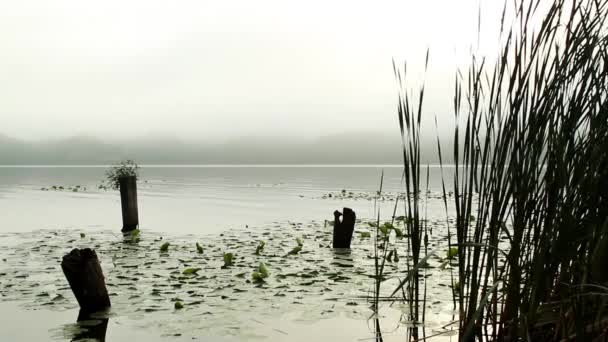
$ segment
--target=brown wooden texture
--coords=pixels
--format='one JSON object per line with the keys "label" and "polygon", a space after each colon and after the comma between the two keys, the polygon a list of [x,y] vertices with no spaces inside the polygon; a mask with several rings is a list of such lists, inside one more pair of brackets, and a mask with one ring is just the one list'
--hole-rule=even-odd
{"label": "brown wooden texture", "polygon": [[83,312],[93,312],[101,310],[111,306],[109,296],[106,287],[104,277],[99,260],[94,250],[87,248],[85,249],[75,249],[63,257],[61,264],[62,269],[67,280]]}
{"label": "brown wooden texture", "polygon": [[138,215],[137,192],[136,176],[120,177],[119,180],[123,223],[122,232],[129,232],[138,228],[139,222]]}
{"label": "brown wooden texture", "polygon": [[[348,208],[343,208],[343,214],[336,210],[334,213],[333,248],[350,248],[356,217],[355,213],[352,209]],[[339,218],[342,217],[342,220]]]}

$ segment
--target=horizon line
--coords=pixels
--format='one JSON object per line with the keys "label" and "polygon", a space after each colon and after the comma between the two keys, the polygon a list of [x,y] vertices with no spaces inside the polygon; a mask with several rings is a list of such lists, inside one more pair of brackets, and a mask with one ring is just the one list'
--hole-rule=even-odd
{"label": "horizon line", "polygon": [[[140,164],[139,168],[227,168],[313,168],[322,168],[326,167],[343,168],[402,168],[403,164]],[[12,165],[8,164],[4,165],[0,164],[0,168],[108,168],[114,166],[114,164],[34,164]],[[438,168],[443,165],[438,164],[427,164],[428,168]],[[454,167],[454,164],[444,164],[443,167]]]}

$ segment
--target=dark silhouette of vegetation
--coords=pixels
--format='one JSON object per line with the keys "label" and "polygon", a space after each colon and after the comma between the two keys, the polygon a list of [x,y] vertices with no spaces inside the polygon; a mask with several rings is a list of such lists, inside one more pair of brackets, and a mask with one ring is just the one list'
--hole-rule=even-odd
{"label": "dark silhouette of vegetation", "polygon": [[132,177],[138,178],[139,172],[139,166],[132,160],[125,160],[117,164],[110,167],[105,173],[107,186],[117,191],[120,187],[121,178]]}
{"label": "dark silhouette of vegetation", "polygon": [[[505,28],[505,7],[501,29],[502,48],[495,63],[473,55],[468,73],[457,72],[454,99],[455,129],[452,142],[452,156],[457,166],[453,179],[443,183],[443,197],[448,219],[448,254],[457,258],[457,276],[452,282],[454,303],[458,311],[459,341],[550,341],[555,340],[604,341],[608,336],[608,117],[608,0],[558,0],[548,5],[538,0],[515,1],[515,20],[512,28]],[[423,105],[424,87],[419,91],[416,102],[404,86],[405,69],[394,68],[401,90],[398,111],[403,148],[405,190],[410,194],[404,201],[411,260],[406,275],[392,295],[401,294],[410,307],[410,318],[415,323],[423,322],[426,296],[420,275],[421,253],[427,254],[427,229],[422,219],[421,186],[420,125]],[[409,335],[410,340],[419,340],[417,327]],[[454,196],[448,196],[445,184],[451,183]],[[445,158],[438,142],[438,157]],[[376,274],[382,270],[378,262]]]}

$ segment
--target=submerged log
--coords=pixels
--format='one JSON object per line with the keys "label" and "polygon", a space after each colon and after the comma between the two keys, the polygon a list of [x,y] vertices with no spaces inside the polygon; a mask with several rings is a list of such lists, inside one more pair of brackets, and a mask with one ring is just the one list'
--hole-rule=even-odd
{"label": "submerged log", "polygon": [[[340,213],[337,209],[334,213],[333,245],[333,248],[350,248],[356,217],[355,213],[352,209],[348,208],[343,208],[343,213]],[[340,216],[342,216],[342,220],[340,220]]]}
{"label": "submerged log", "polygon": [[107,291],[103,274],[98,258],[94,250],[88,248],[84,249],[75,249],[63,257],[61,264],[62,269],[67,280],[78,302],[83,313],[90,313],[102,310],[111,306],[109,296]]}
{"label": "submerged log", "polygon": [[136,176],[127,176],[125,177],[120,177],[119,180],[123,223],[122,232],[129,232],[138,228],[139,223],[138,218],[137,189]]}

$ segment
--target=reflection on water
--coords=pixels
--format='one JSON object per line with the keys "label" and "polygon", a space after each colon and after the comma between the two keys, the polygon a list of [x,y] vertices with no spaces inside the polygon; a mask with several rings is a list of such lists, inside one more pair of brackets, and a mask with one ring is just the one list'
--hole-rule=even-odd
{"label": "reflection on water", "polygon": [[376,318],[375,320],[374,318],[374,326],[375,338],[376,342],[382,342],[384,341],[382,335],[382,330],[380,326],[380,319]]}
{"label": "reflection on water", "polygon": [[91,314],[82,310],[78,313],[77,324],[80,329],[75,329],[73,337],[72,336],[71,341],[92,341],[105,342],[107,329],[109,318],[96,316],[95,314]]}
{"label": "reflection on water", "polygon": [[354,261],[351,249],[343,248],[333,248],[333,261],[331,265],[344,268],[350,268],[355,267]]}

